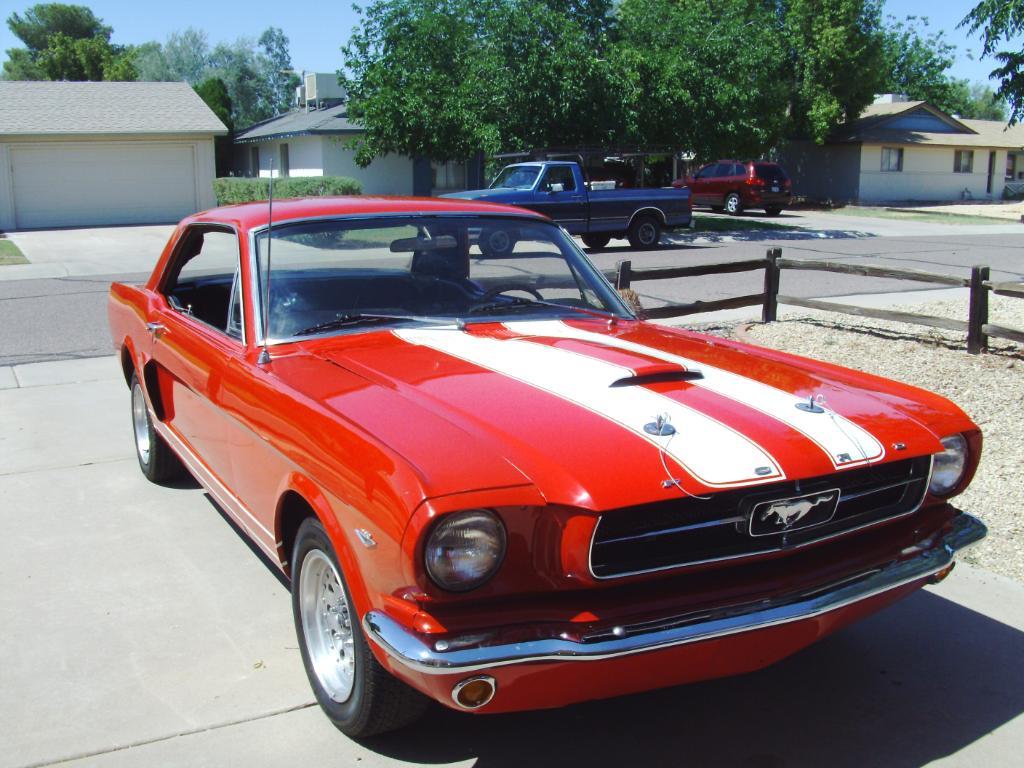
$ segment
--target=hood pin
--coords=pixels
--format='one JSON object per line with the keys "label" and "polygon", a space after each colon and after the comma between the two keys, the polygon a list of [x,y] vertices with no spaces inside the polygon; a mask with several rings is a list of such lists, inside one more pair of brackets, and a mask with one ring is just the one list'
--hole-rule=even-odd
{"label": "hood pin", "polygon": [[824,409],[819,403],[814,396],[810,396],[806,402],[800,401],[794,406],[799,410],[810,413],[824,413]]}
{"label": "hood pin", "polygon": [[675,434],[676,430],[671,424],[667,414],[659,414],[654,422],[651,422],[644,425],[644,431],[655,436],[670,436]]}

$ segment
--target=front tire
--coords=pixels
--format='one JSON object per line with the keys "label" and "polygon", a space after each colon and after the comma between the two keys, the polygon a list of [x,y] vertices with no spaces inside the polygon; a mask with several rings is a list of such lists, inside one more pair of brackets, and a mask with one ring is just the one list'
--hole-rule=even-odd
{"label": "front tire", "polygon": [[611,234],[587,234],[582,236],[582,240],[587,247],[592,250],[599,250],[605,248],[611,240]]}
{"label": "front tire", "polygon": [[152,482],[160,483],[175,479],[184,473],[184,468],[180,460],[154,428],[150,410],[137,375],[133,373],[130,383],[133,432],[137,458],[143,475]]}
{"label": "front tire", "polygon": [[404,727],[420,717],[430,702],[427,698],[394,677],[377,662],[364,636],[358,616],[332,544],[319,520],[309,517],[300,526],[292,554],[292,602],[294,621],[303,663],[316,699],[327,716],[338,729],[352,738],[363,738]]}
{"label": "front tire", "polygon": [[647,249],[655,247],[659,244],[661,236],[661,223],[653,216],[643,216],[635,218],[629,228],[627,235],[630,246],[634,249]]}
{"label": "front tire", "polygon": [[732,192],[726,197],[725,204],[725,209],[728,214],[733,216],[741,214],[743,210],[742,200],[738,192]]}

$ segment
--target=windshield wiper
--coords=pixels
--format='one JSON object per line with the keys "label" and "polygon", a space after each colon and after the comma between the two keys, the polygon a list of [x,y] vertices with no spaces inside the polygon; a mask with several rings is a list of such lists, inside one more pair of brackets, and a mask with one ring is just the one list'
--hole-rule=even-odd
{"label": "windshield wiper", "polygon": [[511,311],[536,306],[555,308],[561,310],[568,310],[593,316],[603,319],[615,318],[619,317],[611,313],[589,308],[536,299],[529,299],[522,297],[509,297],[507,301],[494,302],[477,306],[469,310],[468,314],[489,314],[496,311],[511,310]]}
{"label": "windshield wiper", "polygon": [[294,332],[292,336],[303,336],[367,324],[384,323],[390,321],[406,321],[422,323],[450,325],[454,324],[461,326],[461,321],[455,318],[447,318],[418,315],[388,314],[377,313],[350,313]]}

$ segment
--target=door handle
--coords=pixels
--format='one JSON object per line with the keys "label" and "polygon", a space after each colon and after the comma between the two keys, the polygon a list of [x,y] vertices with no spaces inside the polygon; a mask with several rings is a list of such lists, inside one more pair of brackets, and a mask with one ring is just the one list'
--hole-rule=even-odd
{"label": "door handle", "polygon": [[155,340],[165,333],[167,329],[163,324],[156,322],[148,322],[146,325],[146,330],[151,333],[154,340]]}

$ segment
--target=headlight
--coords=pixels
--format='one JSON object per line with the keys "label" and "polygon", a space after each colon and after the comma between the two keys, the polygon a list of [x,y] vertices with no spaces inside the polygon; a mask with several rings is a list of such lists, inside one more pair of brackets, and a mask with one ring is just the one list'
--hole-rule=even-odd
{"label": "headlight", "polygon": [[430,577],[438,586],[451,591],[466,591],[481,585],[494,574],[500,565],[505,552],[506,539],[504,526],[497,516],[487,510],[471,510],[447,515],[439,521],[427,539],[425,551],[425,567]]}
{"label": "headlight", "polygon": [[967,452],[967,444],[965,439],[960,435],[945,437],[941,441],[945,449],[942,453],[934,454],[932,474],[929,491],[936,496],[945,496],[952,492],[962,478],[966,464]]}

